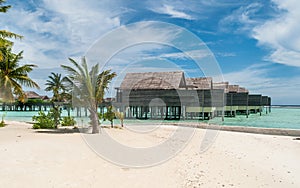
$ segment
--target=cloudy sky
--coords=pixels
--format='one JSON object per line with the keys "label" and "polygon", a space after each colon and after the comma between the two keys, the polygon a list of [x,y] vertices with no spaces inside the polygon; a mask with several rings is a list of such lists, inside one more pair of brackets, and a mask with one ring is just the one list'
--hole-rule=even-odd
{"label": "cloudy sky", "polygon": [[[111,58],[111,64],[107,66],[122,72],[123,68],[117,67],[118,63],[123,65],[142,61],[147,70],[152,71],[151,66],[156,63],[166,70],[172,70],[183,69],[192,76],[198,74],[193,74],[194,66],[193,61],[183,58],[180,50],[175,47],[166,46],[169,42],[177,40],[182,28],[196,36],[205,43],[210,51],[214,55],[222,73],[224,80],[247,87],[252,93],[260,93],[271,96],[274,104],[300,104],[300,0],[189,0],[185,1],[173,0],[84,0],[29,0],[25,1],[7,0],[7,4],[14,6],[7,14],[0,14],[0,28],[24,35],[23,41],[15,41],[14,51],[24,50],[24,58],[22,63],[32,63],[39,66],[31,75],[44,89],[44,84],[50,72],[63,72],[60,67],[61,64],[69,64],[67,57],[79,58],[86,55],[98,42],[120,27],[125,31],[135,31],[131,37],[138,41],[161,41],[161,44],[141,44],[128,47],[120,51]],[[150,21],[157,21],[175,25],[171,32],[169,27],[146,24]],[[199,48],[189,50],[189,54],[193,54],[197,57],[203,57],[206,52]],[[115,35],[114,41],[124,41],[124,35]],[[176,69],[170,64],[175,65],[171,61],[178,65]],[[126,68],[137,67],[138,63]],[[183,39],[181,34],[181,42],[186,43]],[[41,89],[38,93],[46,93]]]}

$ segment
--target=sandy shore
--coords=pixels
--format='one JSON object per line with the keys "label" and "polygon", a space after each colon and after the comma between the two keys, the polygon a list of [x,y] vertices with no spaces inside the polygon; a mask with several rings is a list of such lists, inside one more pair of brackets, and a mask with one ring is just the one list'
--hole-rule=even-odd
{"label": "sandy shore", "polygon": [[[199,153],[200,142],[206,130],[197,128],[193,137],[183,151],[165,163],[147,168],[128,168],[117,166],[103,159],[90,149],[80,134],[72,131],[66,132],[40,131],[32,130],[29,124],[17,122],[10,122],[8,126],[0,129],[0,187],[81,187],[198,187],[290,187],[300,187],[300,164],[299,160],[300,152],[300,141],[290,136],[280,136],[220,131],[212,146],[204,153]],[[106,129],[107,133],[118,141],[133,147],[148,147],[167,139],[175,128],[162,127],[147,134],[137,134],[126,129]]]}

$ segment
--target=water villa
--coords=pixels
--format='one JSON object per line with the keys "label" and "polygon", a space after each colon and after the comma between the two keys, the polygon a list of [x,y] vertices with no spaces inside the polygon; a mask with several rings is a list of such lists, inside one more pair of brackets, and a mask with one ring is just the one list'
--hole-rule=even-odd
{"label": "water villa", "polygon": [[251,113],[262,113],[263,109],[271,111],[271,98],[260,94],[249,94],[248,90],[238,85],[231,85],[227,82],[214,83],[212,78],[208,77],[194,78],[185,78],[184,72],[148,72],[146,73],[127,73],[124,78],[119,88],[117,88],[116,101],[112,104],[120,111],[125,112],[125,118],[150,119],[166,119],[170,120],[187,119],[211,119],[215,117],[234,117],[237,115],[245,115],[247,116]]}
{"label": "water villa", "polygon": [[16,99],[15,98],[15,102],[0,102],[0,110],[3,111],[39,111],[43,110],[45,111],[49,109],[52,105],[50,102],[50,98],[47,96],[42,96],[33,91],[26,91],[25,94],[25,102],[21,102]]}

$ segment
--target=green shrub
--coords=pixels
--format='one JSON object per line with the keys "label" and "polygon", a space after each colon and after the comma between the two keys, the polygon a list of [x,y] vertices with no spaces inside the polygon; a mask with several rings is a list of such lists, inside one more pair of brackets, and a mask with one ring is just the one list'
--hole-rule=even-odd
{"label": "green shrub", "polygon": [[3,114],[2,117],[2,119],[0,123],[0,127],[4,127],[5,126],[5,122],[4,119],[6,115],[7,114]]}
{"label": "green shrub", "polygon": [[113,121],[115,117],[115,112],[114,114],[113,107],[112,106],[108,106],[107,108],[107,112],[105,114],[104,112],[103,119],[105,122],[107,120],[111,122],[111,126],[113,129]]}
{"label": "green shrub", "polygon": [[124,125],[124,121],[125,115],[123,112],[115,112],[115,116],[119,119],[121,123],[121,127],[125,126]]}
{"label": "green shrub", "polygon": [[63,126],[74,126],[76,123],[75,119],[72,117],[63,117],[61,124]]}
{"label": "green shrub", "polygon": [[4,127],[5,126],[5,122],[3,121],[0,122],[0,127]]}
{"label": "green shrub", "polygon": [[52,129],[56,128],[55,122],[53,117],[53,113],[51,111],[46,114],[44,113],[46,112],[40,111],[37,116],[33,116],[32,119],[35,122],[32,128],[35,129]]}
{"label": "green shrub", "polygon": [[41,129],[40,125],[36,124],[35,124],[31,127],[34,129]]}

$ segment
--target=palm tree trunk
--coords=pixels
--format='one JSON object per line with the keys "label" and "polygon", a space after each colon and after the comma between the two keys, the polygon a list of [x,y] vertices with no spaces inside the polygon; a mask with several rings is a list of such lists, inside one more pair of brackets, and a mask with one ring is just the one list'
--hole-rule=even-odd
{"label": "palm tree trunk", "polygon": [[99,124],[98,115],[96,110],[89,110],[90,112],[90,117],[92,125],[92,132],[93,134],[98,133],[99,133]]}
{"label": "palm tree trunk", "polygon": [[60,118],[60,106],[58,105],[56,106],[54,102],[52,102],[52,106],[54,111],[53,112],[54,114],[53,115],[55,126],[55,128],[57,128],[59,124]]}

